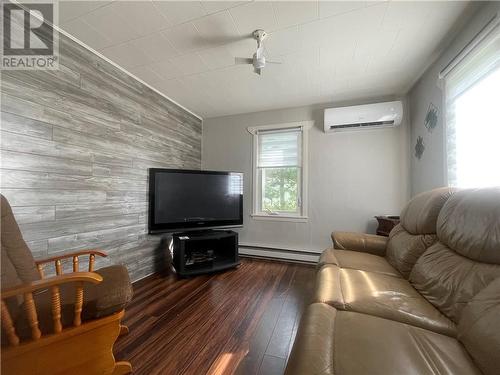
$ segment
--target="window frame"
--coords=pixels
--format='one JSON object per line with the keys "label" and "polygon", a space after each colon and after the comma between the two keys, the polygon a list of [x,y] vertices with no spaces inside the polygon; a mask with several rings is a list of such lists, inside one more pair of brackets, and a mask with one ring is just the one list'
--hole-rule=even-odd
{"label": "window frame", "polygon": [[[253,147],[252,154],[252,173],[253,179],[252,188],[252,212],[250,216],[255,220],[284,221],[306,222],[308,219],[308,145],[308,131],[314,126],[314,121],[302,121],[300,122],[294,122],[268,125],[249,127],[247,129],[252,136]],[[259,131],[268,131],[292,129],[296,129],[300,127],[301,137],[301,161],[298,194],[301,204],[299,214],[294,214],[287,212],[268,213],[260,209],[261,203],[262,191],[261,180],[259,176],[258,160],[259,158]]]}

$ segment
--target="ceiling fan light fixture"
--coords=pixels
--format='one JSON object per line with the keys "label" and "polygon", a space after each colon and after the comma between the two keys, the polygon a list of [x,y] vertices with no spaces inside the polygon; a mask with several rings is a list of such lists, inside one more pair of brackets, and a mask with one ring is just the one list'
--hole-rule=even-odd
{"label": "ceiling fan light fixture", "polygon": [[[235,57],[235,64],[249,64],[253,65],[255,73],[259,75],[263,74],[262,73],[262,69],[266,66],[266,59],[264,55],[263,44],[263,40],[267,37],[267,33],[261,29],[257,29],[252,33],[252,37],[257,41],[257,49],[252,58],[245,58]],[[268,61],[270,63],[277,64],[281,63]]]}

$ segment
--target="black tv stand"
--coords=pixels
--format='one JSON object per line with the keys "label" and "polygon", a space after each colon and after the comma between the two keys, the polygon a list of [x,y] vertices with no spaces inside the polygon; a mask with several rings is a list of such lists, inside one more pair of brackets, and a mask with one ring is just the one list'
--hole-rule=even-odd
{"label": "black tv stand", "polygon": [[238,253],[238,234],[230,230],[207,230],[203,231],[176,233],[172,235],[173,247],[173,265],[178,275],[184,277],[219,271],[231,268],[236,267],[240,264]]}

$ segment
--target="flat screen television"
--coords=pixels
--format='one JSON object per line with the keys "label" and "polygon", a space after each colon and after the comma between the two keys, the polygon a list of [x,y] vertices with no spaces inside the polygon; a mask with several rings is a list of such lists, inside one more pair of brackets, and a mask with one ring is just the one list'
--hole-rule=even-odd
{"label": "flat screen television", "polygon": [[241,226],[243,222],[243,173],[233,172],[166,169],[149,168],[149,233],[154,233],[192,230],[198,228],[212,228]]}

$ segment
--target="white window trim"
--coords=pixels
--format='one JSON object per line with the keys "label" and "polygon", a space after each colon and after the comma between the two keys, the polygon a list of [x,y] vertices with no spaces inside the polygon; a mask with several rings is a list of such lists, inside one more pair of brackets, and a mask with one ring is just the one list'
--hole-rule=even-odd
{"label": "white window trim", "polygon": [[[250,215],[254,220],[275,221],[307,222],[308,218],[308,151],[308,132],[314,125],[314,121],[302,121],[298,122],[284,123],[250,127],[247,128],[248,132],[253,135],[253,152],[252,156],[253,184],[253,193],[252,214]],[[284,213],[272,214],[268,214],[258,211],[259,203],[258,193],[259,189],[258,185],[259,181],[257,164],[258,152],[258,132],[264,130],[279,130],[291,128],[301,128],[302,134],[302,153],[301,157],[302,162],[301,175],[301,215],[296,215]]]}

